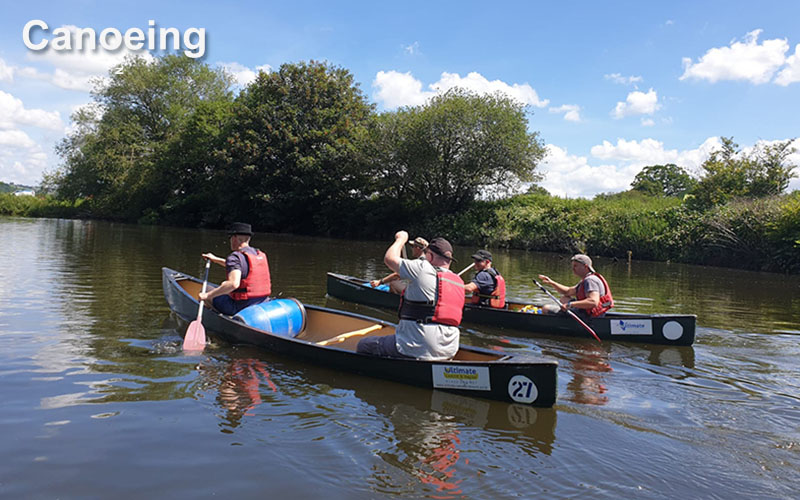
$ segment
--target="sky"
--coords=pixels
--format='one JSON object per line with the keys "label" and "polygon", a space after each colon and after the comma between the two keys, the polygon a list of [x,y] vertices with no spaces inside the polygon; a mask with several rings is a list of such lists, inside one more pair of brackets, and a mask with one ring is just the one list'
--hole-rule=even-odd
{"label": "sky", "polygon": [[[260,71],[277,70],[282,64],[310,60],[325,61],[349,70],[370,102],[381,111],[422,104],[431,96],[457,85],[478,92],[503,91],[528,106],[529,131],[538,132],[549,153],[537,170],[546,176],[540,184],[554,195],[573,198],[626,190],[643,166],[674,163],[697,175],[703,162],[720,143],[720,137],[731,137],[746,152],[758,144],[791,139],[800,150],[800,1],[545,2],[476,2],[464,1],[344,2],[98,1],[23,2],[2,0],[0,24],[0,181],[35,185],[61,164],[54,147],[71,131],[71,113],[90,103],[92,83],[132,52],[148,57],[163,55],[159,32],[172,27],[179,33],[179,52],[185,52],[214,67],[225,67],[243,87]],[[73,32],[92,27],[98,39],[96,50],[77,50]],[[800,189],[800,179],[793,179],[789,189]],[[800,151],[789,158],[800,166]],[[141,42],[131,28],[145,34]],[[121,38],[131,32],[127,47]]]}

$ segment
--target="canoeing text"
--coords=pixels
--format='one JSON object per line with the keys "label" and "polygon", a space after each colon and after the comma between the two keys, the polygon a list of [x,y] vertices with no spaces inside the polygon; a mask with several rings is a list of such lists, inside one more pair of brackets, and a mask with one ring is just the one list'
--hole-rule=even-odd
{"label": "canoeing text", "polygon": [[118,50],[124,45],[128,50],[137,51],[146,48],[151,51],[156,50],[163,51],[184,49],[182,53],[191,58],[199,58],[205,55],[206,37],[205,28],[187,28],[182,35],[177,28],[156,28],[155,20],[149,20],[147,31],[132,26],[123,34],[117,28],[104,28],[98,35],[94,29],[71,26],[63,26],[52,30],[52,39],[48,38],[49,26],[45,21],[38,19],[27,21],[22,31],[23,42],[27,48],[33,51],[41,51],[50,48],[56,51],[62,52],[89,50],[96,51],[99,45],[101,49],[108,51]]}

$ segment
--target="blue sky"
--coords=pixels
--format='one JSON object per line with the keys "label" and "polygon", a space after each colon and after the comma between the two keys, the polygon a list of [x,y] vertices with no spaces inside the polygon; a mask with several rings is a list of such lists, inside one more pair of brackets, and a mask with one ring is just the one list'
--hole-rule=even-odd
{"label": "blue sky", "polygon": [[[34,32],[34,41],[53,40],[56,27],[147,30],[150,19],[160,28],[205,28],[205,63],[227,67],[244,85],[260,69],[276,69],[283,63],[314,59],[327,61],[350,70],[368,98],[382,110],[423,103],[432,94],[458,84],[480,92],[501,90],[530,105],[530,129],[539,132],[550,153],[539,169],[547,176],[541,184],[555,195],[575,197],[626,190],[637,172],[647,164],[676,163],[694,172],[724,136],[732,136],[745,150],[760,142],[800,138],[800,1],[748,2],[538,2],[401,2],[90,2],[4,2],[0,24],[0,181],[37,184],[42,174],[60,164],[53,147],[70,129],[70,114],[89,101],[90,78],[104,75],[128,50],[84,52],[28,49],[23,42],[22,29],[30,20],[44,20],[50,30]],[[800,180],[794,179],[789,188],[800,189]],[[800,152],[790,158],[800,165]]]}

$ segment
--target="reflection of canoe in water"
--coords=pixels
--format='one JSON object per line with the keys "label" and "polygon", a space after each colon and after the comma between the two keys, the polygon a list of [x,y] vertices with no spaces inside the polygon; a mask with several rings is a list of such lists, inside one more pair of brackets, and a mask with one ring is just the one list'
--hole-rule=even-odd
{"label": "reflection of canoe in water", "polygon": [[[208,309],[203,310],[203,324],[208,331],[230,343],[254,345],[277,353],[305,359],[322,365],[428,388],[436,388],[463,395],[484,397],[508,402],[538,406],[552,406],[556,398],[556,360],[532,354],[510,354],[462,345],[453,361],[427,361],[411,359],[396,359],[355,353],[357,341],[368,336],[388,335],[394,333],[394,324],[360,315],[304,304],[305,321],[302,330],[294,337],[276,334],[254,327]],[[198,307],[197,296],[201,288],[201,280],[167,268],[162,268],[162,281],[165,297],[171,309],[187,323],[196,317]]]}
{"label": "reflection of canoe in water", "polygon": [[[696,315],[670,315],[652,314],[648,315],[616,312],[608,312],[604,317],[591,319],[586,321],[602,340],[615,340],[670,345],[692,345],[695,337]],[[463,321],[473,323],[484,324],[527,332],[531,334],[541,334],[585,338],[590,338],[588,333],[574,319],[563,314],[535,314],[534,303],[508,301],[505,309],[474,306],[469,304],[465,307]],[[327,277],[327,295],[343,300],[372,306],[397,309],[399,305],[399,295],[371,288],[366,280],[328,272]]]}

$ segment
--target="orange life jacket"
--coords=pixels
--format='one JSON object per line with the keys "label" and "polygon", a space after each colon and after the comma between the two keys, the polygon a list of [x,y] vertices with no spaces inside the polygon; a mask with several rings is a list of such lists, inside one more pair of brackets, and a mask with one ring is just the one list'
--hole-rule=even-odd
{"label": "orange life jacket", "polygon": [[256,249],[257,254],[253,255],[245,252],[240,252],[247,260],[249,268],[248,275],[241,279],[239,288],[229,294],[235,300],[245,300],[253,298],[265,297],[271,294],[271,283],[269,267],[267,257],[262,251]]}
{"label": "orange life jacket", "polygon": [[[603,276],[598,273],[590,273],[601,279],[605,289],[605,294],[600,297],[598,305],[587,311],[588,315],[592,317],[598,317],[606,312],[614,306],[613,296],[607,282]],[[584,278],[577,288],[576,296],[577,300],[582,300],[586,298],[585,286],[584,282],[586,278]]]}
{"label": "orange life jacket", "polygon": [[405,290],[401,296],[399,315],[400,320],[409,320],[421,323],[437,323],[452,326],[460,325],[462,318],[465,299],[463,280],[456,274],[451,271],[436,267],[437,289],[434,301],[413,301],[405,299]]}
{"label": "orange life jacket", "polygon": [[477,291],[472,294],[471,301],[472,304],[479,304],[482,299],[489,298],[488,305],[494,308],[505,308],[506,288],[506,284],[504,279],[496,269],[492,268],[487,268],[486,270],[494,279],[496,284],[494,289],[489,296],[479,294]]}

